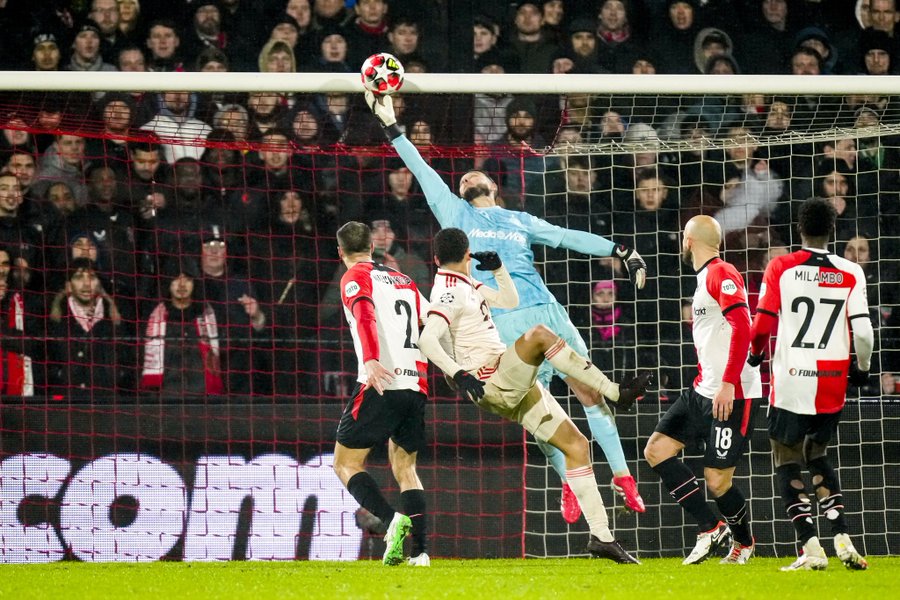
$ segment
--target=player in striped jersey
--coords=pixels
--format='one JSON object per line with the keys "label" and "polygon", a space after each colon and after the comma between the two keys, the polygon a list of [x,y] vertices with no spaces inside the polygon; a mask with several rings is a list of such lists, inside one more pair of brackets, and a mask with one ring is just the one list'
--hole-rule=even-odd
{"label": "player in striped jersey", "polygon": [[[731,538],[730,552],[721,562],[727,564],[747,564],[754,550],[754,542],[750,529],[749,508],[743,494],[732,482],[735,466],[744,453],[753,429],[754,398],[763,397],[759,369],[746,364],[750,341],[750,315],[743,279],[734,267],[718,257],[722,234],[720,225],[710,216],[701,215],[692,218],[685,226],[682,245],[684,262],[692,266],[697,274],[697,287],[692,300],[693,320],[692,334],[698,357],[698,374],[691,389],[685,390],[666,412],[648,441],[644,453],[649,464],[657,473],[672,496],[697,521],[700,531],[694,548],[682,564],[700,564]],[[706,446],[704,477],[706,484],[727,524],[719,520],[711,510],[693,472],[678,456],[687,444],[702,439]]]}
{"label": "player in striped jersey", "polygon": [[[799,227],[803,248],[793,253],[773,259],[766,268],[752,331],[751,364],[760,364],[771,333],[777,325],[777,339],[771,363],[772,376],[770,390],[768,424],[778,483],[787,512],[794,526],[801,549],[799,559],[781,570],[819,570],[827,567],[827,558],[818,538],[812,515],[810,498],[802,478],[802,466],[810,472],[821,514],[829,521],[836,554],[849,569],[867,569],[867,561],[854,547],[849,537],[839,479],[827,456],[827,446],[837,429],[848,383],[864,385],[868,379],[874,339],[866,293],[866,277],[858,265],[826,250],[835,225],[836,212],[828,200],[813,198],[804,202],[799,213]],[[851,361],[851,331],[857,359]]]}
{"label": "player in striped jersey", "polygon": [[[442,227],[456,227],[465,231],[475,252],[496,251],[504,261],[517,288],[520,301],[514,309],[496,309],[494,319],[502,341],[509,345],[536,324],[544,324],[556,332],[581,355],[588,354],[587,346],[565,311],[549,290],[535,267],[532,246],[536,244],[571,249],[591,256],[617,256],[623,260],[634,283],[641,289],[646,281],[646,264],[636,251],[588,232],[561,228],[525,212],[509,210],[496,205],[497,186],[483,171],[470,171],[461,177],[458,197],[422,158],[415,147],[397,128],[390,96],[375,97],[366,91],[367,103],[384,127],[386,135],[422,187],[429,206]],[[554,374],[560,374],[583,406],[591,433],[601,447],[614,475],[613,488],[623,497],[626,507],[637,512],[644,512],[645,506],[626,461],[613,415],[606,402],[611,401],[624,410],[629,407],[613,394],[605,396],[558,371],[547,361],[541,365],[538,378],[548,388]],[[561,509],[565,520],[573,524],[580,517],[580,508],[566,481],[565,459],[558,449],[538,441],[540,447],[563,482]],[[475,272],[476,280],[493,284],[491,272]]]}
{"label": "player in striped jersey", "polygon": [[[476,403],[483,409],[519,423],[536,438],[559,449],[565,457],[567,479],[582,508],[591,533],[587,549],[590,554],[624,564],[637,563],[613,537],[590,460],[589,444],[556,400],[537,379],[538,368],[545,359],[562,372],[576,378],[586,386],[631,402],[644,391],[649,375],[644,375],[620,386],[612,382],[586,358],[578,354],[562,339],[543,325],[533,327],[508,346],[502,341],[492,318],[492,307],[512,309],[518,302],[518,293],[510,275],[495,252],[470,253],[468,237],[461,229],[449,228],[440,231],[434,238],[435,261],[439,268],[432,291],[432,302],[419,344],[426,356],[445,373],[464,397]],[[475,269],[492,272],[499,288],[495,289],[474,279],[471,274],[472,258],[480,262]]]}
{"label": "player in striped jersey", "polygon": [[[418,335],[427,305],[411,278],[400,272],[372,261],[373,245],[369,226],[358,222],[348,222],[337,231],[339,256],[348,269],[341,279],[341,297],[359,365],[356,387],[338,425],[333,468],[341,481],[359,504],[387,524],[386,545],[383,561],[388,566],[402,563],[404,541],[411,530],[413,546],[410,561],[413,566],[430,566],[426,541],[426,503],[422,484],[416,472],[417,452],[424,447],[424,409],[427,397],[427,360],[418,348]],[[374,446],[386,442],[393,473],[400,487],[402,512],[397,511],[387,502],[374,478],[364,469],[367,456]]]}

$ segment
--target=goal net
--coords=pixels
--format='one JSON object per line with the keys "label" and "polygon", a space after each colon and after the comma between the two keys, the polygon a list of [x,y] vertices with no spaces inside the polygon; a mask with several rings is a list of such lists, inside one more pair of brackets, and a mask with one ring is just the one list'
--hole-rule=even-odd
{"label": "goal net", "polygon": [[[364,103],[357,75],[61,74],[52,80],[19,73],[0,77],[0,162],[18,181],[0,179],[0,258],[9,258],[2,307],[4,367],[0,454],[0,561],[33,562],[71,557],[88,560],[355,558],[380,555],[379,524],[361,512],[330,471],[334,429],[356,376],[356,360],[340,306],[334,232],[342,222],[359,219],[375,227],[377,258],[412,275],[427,294],[433,276],[431,239],[438,228],[420,188],[386,141]],[[877,343],[872,381],[849,400],[831,456],[839,470],[851,532],[868,555],[900,552],[898,523],[900,392],[900,109],[889,79],[828,77],[504,76],[410,74],[395,102],[401,127],[453,190],[468,169],[482,169],[498,182],[503,204],[568,228],[589,231],[638,249],[651,269],[647,288],[635,291],[618,261],[536,246],[536,260],[545,280],[583,335],[595,364],[616,380],[650,368],[658,385],[631,411],[615,415],[628,462],[648,507],[644,515],[627,514],[607,485],[612,475],[597,445],[593,460],[617,537],[641,556],[676,556],[692,545],[696,531],[643,460],[642,447],[670,403],[697,373],[690,329],[695,276],[680,260],[680,229],[693,214],[713,214],[725,229],[724,255],[745,277],[753,310],[767,260],[797,247],[796,206],[811,195],[831,198],[839,214],[834,251],[863,266]],[[428,449],[421,458],[436,556],[568,556],[585,554],[586,524],[566,525],[559,513],[560,481],[530,438],[460,400],[433,374]],[[759,554],[791,555],[796,549],[774,480],[762,407],[748,457],[737,468],[736,482],[749,496]],[[559,380],[550,388],[588,436],[583,410]],[[394,499],[384,454],[376,453],[372,466]],[[91,259],[99,287],[83,284],[78,257]],[[688,463],[700,474],[702,448],[687,448]]]}

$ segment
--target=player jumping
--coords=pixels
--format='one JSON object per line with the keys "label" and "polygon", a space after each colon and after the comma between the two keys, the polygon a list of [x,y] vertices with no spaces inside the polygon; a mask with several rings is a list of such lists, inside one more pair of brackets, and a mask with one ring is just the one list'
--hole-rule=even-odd
{"label": "player jumping", "polygon": [[[685,227],[682,246],[684,262],[692,266],[697,274],[697,286],[692,302],[694,319],[692,330],[700,371],[691,388],[684,391],[665,413],[647,443],[644,453],[649,464],[660,477],[670,494],[696,521],[700,528],[695,547],[683,561],[684,565],[701,563],[731,539],[731,550],[721,563],[746,564],[754,552],[754,541],[750,529],[749,507],[742,492],[732,483],[735,466],[745,451],[753,429],[754,399],[763,397],[758,365],[754,367],[746,364],[750,341],[750,315],[743,279],[734,266],[720,259],[721,227],[712,217],[700,215],[691,219]],[[706,484],[726,522],[720,521],[711,510],[693,472],[678,456],[687,443],[704,439],[706,446],[704,477]]]}
{"label": "player jumping", "polygon": [[[494,317],[502,342],[510,344],[538,324],[545,324],[581,355],[588,355],[587,346],[565,311],[548,289],[535,268],[531,246],[535,244],[565,248],[595,256],[617,256],[624,261],[633,282],[641,289],[646,281],[646,264],[637,252],[590,233],[558,227],[525,212],[508,210],[496,205],[497,185],[484,172],[475,170],[464,174],[459,183],[459,196],[455,195],[439,176],[422,158],[415,147],[398,128],[390,96],[377,97],[366,91],[367,103],[384,128],[385,134],[422,187],[429,206],[442,227],[458,227],[467,233],[474,252],[496,251],[509,269],[521,300],[515,309],[496,309]],[[622,401],[614,385],[603,393],[559,372],[583,406],[591,432],[603,450],[614,476],[613,485],[631,511],[644,512],[645,506],[628,467],[612,412],[606,404],[607,400],[626,410],[630,404]],[[562,513],[567,522],[575,523],[582,513],[566,477],[566,459],[558,449],[538,440],[538,444],[563,482]],[[557,370],[547,362],[542,362],[537,379],[547,388]],[[491,284],[494,276],[489,272],[476,272],[476,280]]]}
{"label": "player jumping", "polygon": [[[610,381],[604,374],[547,327],[540,325],[531,328],[508,346],[501,339],[492,317],[492,307],[513,309],[519,301],[516,287],[496,252],[470,254],[468,237],[461,229],[449,228],[440,231],[434,238],[435,261],[439,268],[432,291],[432,302],[419,344],[426,356],[450,378],[461,394],[485,410],[519,423],[537,439],[560,450],[565,459],[567,481],[582,508],[591,533],[587,551],[592,555],[625,564],[639,564],[613,537],[591,464],[589,443],[551,394],[537,379],[538,368],[545,360],[586,387],[607,394],[615,393],[624,402],[631,402],[644,391],[649,375],[640,376],[620,386]],[[472,257],[479,261],[478,270],[492,272],[499,287],[495,289],[471,278]]]}
{"label": "player jumping", "polygon": [[[866,276],[859,265],[831,253],[826,249],[835,226],[836,213],[830,201],[814,197],[804,202],[799,213],[799,229],[803,246],[801,250],[773,259],[766,268],[752,331],[751,364],[760,364],[771,332],[777,326],[777,339],[771,364],[772,374],[768,426],[778,484],[787,513],[795,529],[801,550],[797,560],[781,570],[824,570],[829,562],[818,538],[812,515],[811,501],[801,473],[803,466],[810,472],[820,511],[830,523],[836,556],[850,569],[862,570],[868,567],[867,561],[855,548],[850,540],[839,479],[827,456],[827,445],[836,431],[845,401],[847,384],[864,385],[868,378],[874,340],[866,294]],[[851,330],[857,360],[851,360]]]}

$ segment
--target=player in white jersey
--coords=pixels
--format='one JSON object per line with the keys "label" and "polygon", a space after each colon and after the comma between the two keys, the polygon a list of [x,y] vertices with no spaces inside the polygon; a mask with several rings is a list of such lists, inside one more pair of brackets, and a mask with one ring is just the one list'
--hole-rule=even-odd
{"label": "player in white jersey", "polygon": [[[591,534],[587,549],[590,554],[625,564],[639,562],[625,551],[612,535],[590,460],[589,443],[551,394],[537,379],[538,368],[545,359],[562,372],[605,394],[613,393],[630,402],[643,392],[650,374],[645,374],[621,386],[612,382],[586,358],[576,353],[567,343],[545,326],[534,326],[509,346],[503,343],[491,316],[491,307],[512,308],[519,302],[516,287],[495,251],[470,254],[468,237],[460,228],[441,229],[434,239],[435,261],[439,268],[434,283],[428,317],[419,341],[421,350],[455,385],[463,396],[488,411],[519,423],[536,438],[559,449],[565,455],[568,481],[581,506]],[[492,272],[499,286],[496,290],[474,279],[470,272],[472,257],[479,262],[477,269]]]}
{"label": "player in white jersey", "polygon": [[[827,249],[836,219],[835,210],[828,200],[813,198],[804,202],[799,213],[799,227],[803,248],[793,253],[773,259],[766,268],[752,331],[750,364],[760,364],[771,333],[777,325],[777,339],[771,363],[772,376],[769,403],[768,426],[778,483],[786,510],[794,526],[802,550],[798,559],[781,570],[819,570],[827,567],[827,558],[818,538],[812,514],[810,497],[802,478],[802,466],[809,470],[821,513],[829,521],[836,554],[849,569],[867,569],[867,561],[854,547],[849,536],[839,479],[827,456],[827,445],[836,431],[845,399],[848,382],[860,386],[867,382],[874,343],[874,337],[866,294],[866,277],[859,265],[830,253]],[[851,360],[851,331],[857,360]]]}
{"label": "player in white jersey", "polygon": [[[403,562],[404,539],[412,532],[412,549],[410,563],[416,566],[429,566],[426,530],[426,502],[422,484],[416,472],[417,452],[424,448],[424,409],[427,398],[427,360],[418,348],[418,335],[427,304],[412,279],[400,272],[372,261],[373,246],[369,226],[358,222],[348,222],[337,231],[338,253],[348,270],[341,279],[341,297],[359,363],[358,383],[338,425],[333,468],[341,481],[359,504],[387,524],[386,545],[383,561],[388,566]],[[376,481],[365,469],[365,462],[372,448],[388,440],[388,457],[401,492],[400,497],[402,512],[396,511],[384,497]]]}
{"label": "player in white jersey", "polygon": [[[647,461],[660,477],[670,494],[698,523],[700,532],[693,550],[684,560],[683,564],[700,564],[731,538],[731,550],[721,562],[727,564],[747,564],[754,550],[754,541],[750,528],[749,507],[742,492],[733,484],[735,466],[744,453],[753,429],[754,399],[762,399],[762,389],[759,368],[746,364],[750,341],[750,315],[743,279],[734,266],[720,259],[721,227],[712,217],[701,215],[691,219],[684,228],[681,258],[697,272],[697,286],[692,302],[694,343],[698,356],[698,375],[690,389],[684,391],[661,419],[644,450]],[[693,472],[678,456],[685,446],[696,441],[705,442],[704,480],[726,522],[718,519],[709,506]]]}

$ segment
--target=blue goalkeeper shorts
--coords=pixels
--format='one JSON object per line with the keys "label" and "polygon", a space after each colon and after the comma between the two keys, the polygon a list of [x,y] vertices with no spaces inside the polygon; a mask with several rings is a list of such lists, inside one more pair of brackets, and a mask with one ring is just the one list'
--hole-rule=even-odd
{"label": "blue goalkeeper shorts", "polygon": [[[576,352],[585,357],[589,357],[588,350],[586,345],[577,329],[572,323],[563,307],[557,303],[552,303],[511,310],[493,318],[503,342],[508,345],[512,344],[527,331],[536,325],[543,324],[558,335],[570,345]],[[562,375],[545,360],[539,369],[537,378],[545,387],[549,386],[550,381],[555,374]]]}

